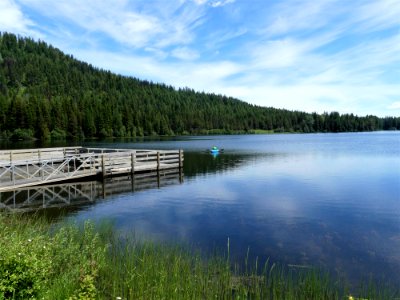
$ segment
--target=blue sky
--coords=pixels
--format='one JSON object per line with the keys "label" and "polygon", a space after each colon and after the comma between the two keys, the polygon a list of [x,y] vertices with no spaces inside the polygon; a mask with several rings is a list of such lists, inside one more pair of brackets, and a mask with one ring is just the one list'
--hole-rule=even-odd
{"label": "blue sky", "polygon": [[292,0],[117,0],[70,0],[66,1],[44,0],[0,0],[0,31],[6,31],[43,40],[82,60],[117,73],[180,87],[189,87],[196,90],[231,96],[257,105],[313,112],[336,111],[361,115],[400,116],[400,0],[320,0],[316,1]]}

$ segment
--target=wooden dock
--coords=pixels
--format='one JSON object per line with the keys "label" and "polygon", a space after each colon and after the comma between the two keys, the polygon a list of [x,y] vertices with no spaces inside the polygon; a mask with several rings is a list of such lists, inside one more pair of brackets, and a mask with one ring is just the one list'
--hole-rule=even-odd
{"label": "wooden dock", "polygon": [[8,191],[19,188],[73,180],[86,177],[99,176],[103,178],[126,174],[131,174],[163,170],[168,169],[181,169],[183,166],[183,150],[144,150],[122,149],[94,148],[72,147],[65,147],[63,148],[47,148],[15,150],[4,150],[0,151],[0,192]]}

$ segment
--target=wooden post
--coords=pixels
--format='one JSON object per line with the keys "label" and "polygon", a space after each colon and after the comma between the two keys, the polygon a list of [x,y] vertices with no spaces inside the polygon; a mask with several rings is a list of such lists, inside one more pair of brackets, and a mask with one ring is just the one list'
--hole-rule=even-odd
{"label": "wooden post", "polygon": [[182,168],[180,168],[179,171],[179,182],[182,184],[184,182],[184,178]]}
{"label": "wooden post", "polygon": [[10,149],[10,180],[14,182],[14,168],[12,167],[12,163],[13,157],[12,152]]}
{"label": "wooden post", "polygon": [[180,148],[179,153],[179,169],[181,169],[183,165],[182,162],[182,155],[183,157],[182,153],[183,155],[182,151],[183,152]]}
{"label": "wooden post", "polygon": [[105,164],[104,155],[101,155],[102,172],[103,181],[106,176],[106,171]]}
{"label": "wooden post", "polygon": [[38,162],[39,168],[39,175],[43,181],[44,172],[43,174],[43,163],[41,161],[41,152],[38,148],[38,156],[39,164]]}
{"label": "wooden post", "polygon": [[160,152],[157,152],[157,171],[161,170],[160,169]]}
{"label": "wooden post", "polygon": [[183,183],[183,165],[182,161],[183,155],[183,150],[180,149],[179,152],[179,179],[180,183]]}
{"label": "wooden post", "polygon": [[137,153],[133,152],[131,154],[131,172],[133,178],[135,171],[135,158],[136,154]]}

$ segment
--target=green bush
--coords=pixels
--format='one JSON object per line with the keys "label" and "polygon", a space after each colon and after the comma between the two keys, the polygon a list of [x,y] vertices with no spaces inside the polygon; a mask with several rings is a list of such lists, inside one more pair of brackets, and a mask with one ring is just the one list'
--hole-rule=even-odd
{"label": "green bush", "polygon": [[33,298],[56,299],[95,299],[97,294],[96,282],[100,268],[104,266],[105,246],[100,241],[99,234],[95,233],[94,225],[88,222],[81,228],[76,225],[65,225],[51,232],[49,225],[40,220],[30,220],[18,219],[14,216],[6,216],[10,219],[0,215],[0,224],[2,228],[0,235],[0,299],[24,299]]}
{"label": "green bush", "polygon": [[18,128],[13,131],[10,138],[13,140],[25,140],[34,139],[34,134],[33,130],[29,129],[22,129]]}
{"label": "green bush", "polygon": [[56,128],[51,131],[51,139],[54,140],[65,140],[67,137],[67,133],[63,130]]}
{"label": "green bush", "polygon": [[19,234],[18,227],[17,232],[13,232],[12,227],[5,226],[1,229],[8,234],[1,236],[0,245],[0,294],[6,299],[10,298],[23,299],[36,297],[46,284],[52,265],[50,254],[50,247],[49,240],[37,234],[32,230],[24,230],[23,234]]}
{"label": "green bush", "polygon": [[14,255],[5,259],[0,260],[0,289],[1,295],[5,298],[30,298],[36,295],[38,291],[35,287],[36,276],[34,268],[32,263],[29,259],[17,257]]}

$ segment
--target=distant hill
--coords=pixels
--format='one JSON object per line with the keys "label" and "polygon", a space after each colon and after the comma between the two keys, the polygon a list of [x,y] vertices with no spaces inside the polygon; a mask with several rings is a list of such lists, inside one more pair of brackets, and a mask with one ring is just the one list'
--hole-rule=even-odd
{"label": "distant hill", "polygon": [[147,135],[166,135],[251,132],[258,130],[268,130],[276,132],[332,132],[400,129],[400,118],[379,118],[374,116],[360,117],[352,115],[341,115],[336,112],[320,114],[261,107],[252,105],[236,99],[220,95],[196,92],[190,88],[176,89],[169,86],[114,74],[109,71],[99,69],[87,63],[79,61],[42,41],[35,41],[30,38],[20,37],[7,33],[0,33],[0,138],[35,138],[44,139],[96,137],[131,137]]}

